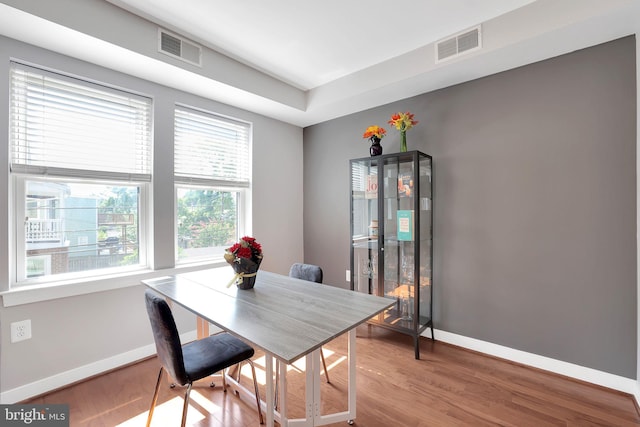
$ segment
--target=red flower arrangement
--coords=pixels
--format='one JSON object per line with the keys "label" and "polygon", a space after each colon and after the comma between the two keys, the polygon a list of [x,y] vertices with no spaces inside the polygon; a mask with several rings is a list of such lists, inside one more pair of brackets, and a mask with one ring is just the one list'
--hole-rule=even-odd
{"label": "red flower arrangement", "polygon": [[[236,257],[241,258],[246,258],[251,259],[259,257],[262,255],[262,249],[261,245],[257,242],[255,238],[246,236],[241,238],[239,242],[235,244],[226,250],[226,252],[232,254]],[[226,254],[225,257],[226,260]]]}
{"label": "red flower arrangement", "polygon": [[232,267],[236,273],[234,277],[231,281],[228,286],[235,283],[242,289],[249,289],[253,287],[259,266],[263,258],[262,248],[255,238],[246,236],[241,238],[239,242],[236,243],[225,251],[224,258]]}

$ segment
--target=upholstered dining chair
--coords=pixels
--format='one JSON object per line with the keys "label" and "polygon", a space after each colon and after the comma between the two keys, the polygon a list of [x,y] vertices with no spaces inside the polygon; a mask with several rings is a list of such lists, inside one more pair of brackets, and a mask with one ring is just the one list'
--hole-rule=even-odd
{"label": "upholstered dining chair", "polygon": [[[322,268],[316,265],[300,263],[294,263],[291,267],[289,272],[289,276],[291,277],[318,283],[323,283],[323,272]],[[324,355],[322,349],[321,349],[320,353],[323,366],[327,383],[330,383],[330,381]]]}
{"label": "upholstered dining chair", "polygon": [[[145,290],[145,296],[146,306],[152,329],[158,357],[161,365],[146,425],[150,426],[154,410],[156,405],[163,374],[166,371],[176,383],[183,386],[187,385],[184,400],[181,426],[185,425],[190,393],[193,383],[210,375],[246,361],[251,365],[260,424],[263,424],[259,394],[254,365],[250,359],[254,354],[254,349],[237,338],[227,333],[217,334],[182,345],[171,309],[165,299],[151,290]],[[223,374],[223,389],[226,393],[226,385]]]}

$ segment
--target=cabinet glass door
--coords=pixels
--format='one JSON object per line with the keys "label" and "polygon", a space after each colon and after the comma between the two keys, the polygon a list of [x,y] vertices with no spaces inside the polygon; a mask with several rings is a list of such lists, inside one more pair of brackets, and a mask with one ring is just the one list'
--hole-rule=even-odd
{"label": "cabinet glass door", "polygon": [[415,289],[414,282],[416,278],[415,272],[417,261],[415,255],[414,245],[417,235],[415,224],[415,195],[417,175],[411,157],[393,157],[386,160],[382,168],[382,173],[384,177],[383,199],[384,229],[383,241],[384,291],[385,296],[396,300],[396,305],[385,313],[384,322],[399,328],[412,329],[415,317]]}
{"label": "cabinet glass door", "polygon": [[377,164],[368,161],[352,162],[351,179],[352,203],[352,223],[353,269],[352,273],[353,281],[353,289],[360,292],[378,295],[377,283],[378,279],[378,237],[379,233],[378,218],[378,169]]}
{"label": "cabinet glass door", "polygon": [[417,327],[421,329],[430,323],[432,328],[432,264],[433,260],[432,239],[432,161],[431,157],[424,157],[419,159],[419,197],[416,201],[416,206],[420,216],[419,220],[420,226],[420,238],[417,247],[419,248],[418,279],[416,284],[419,288],[419,303],[416,308],[419,315],[417,322]]}

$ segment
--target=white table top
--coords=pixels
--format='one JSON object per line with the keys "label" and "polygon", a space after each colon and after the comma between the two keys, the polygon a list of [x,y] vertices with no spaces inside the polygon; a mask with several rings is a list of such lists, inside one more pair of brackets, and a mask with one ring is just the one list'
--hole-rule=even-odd
{"label": "white table top", "polygon": [[360,324],[394,304],[395,300],[369,295],[334,287],[296,279],[264,271],[259,271],[254,289],[241,291],[234,285],[227,287],[234,274],[230,266],[144,280],[144,284],[208,321],[289,364]]}

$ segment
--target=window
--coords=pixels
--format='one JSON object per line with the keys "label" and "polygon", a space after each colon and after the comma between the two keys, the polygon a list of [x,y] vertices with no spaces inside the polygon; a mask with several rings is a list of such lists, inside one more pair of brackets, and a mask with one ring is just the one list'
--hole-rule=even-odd
{"label": "window", "polygon": [[221,259],[225,248],[237,241],[238,237],[248,233],[247,209],[250,183],[250,124],[180,106],[175,113],[175,149],[176,215],[176,258],[179,263]]}
{"label": "window", "polygon": [[14,281],[17,285],[40,283],[69,278],[119,271],[146,266],[145,233],[146,192],[151,176],[151,100],[134,94],[12,62],[11,72],[10,129],[11,169],[15,218],[15,268]]}

